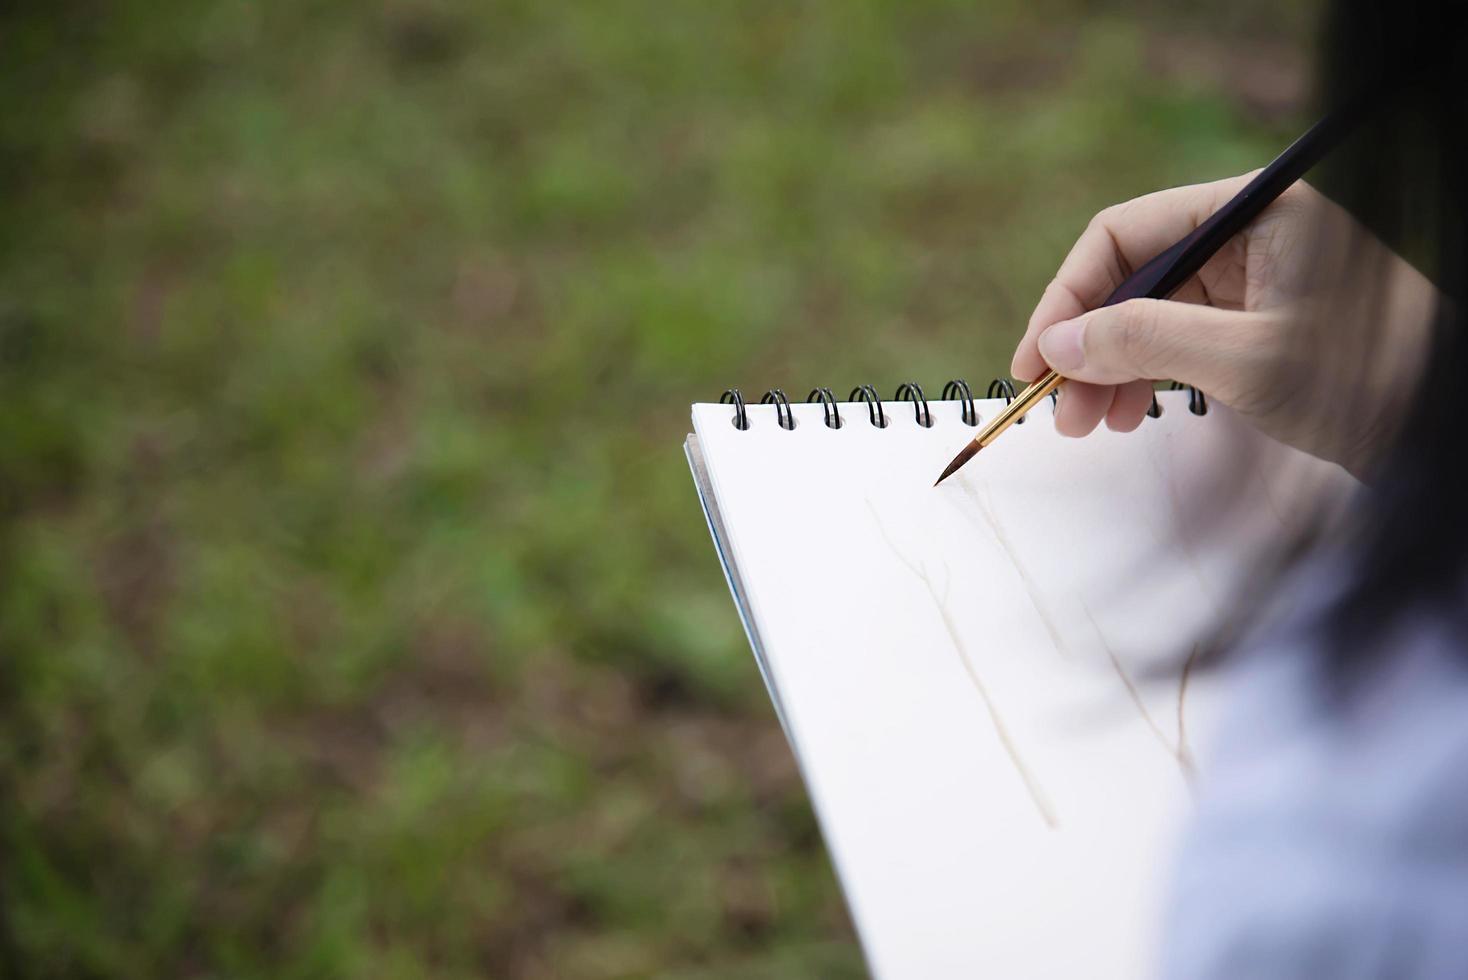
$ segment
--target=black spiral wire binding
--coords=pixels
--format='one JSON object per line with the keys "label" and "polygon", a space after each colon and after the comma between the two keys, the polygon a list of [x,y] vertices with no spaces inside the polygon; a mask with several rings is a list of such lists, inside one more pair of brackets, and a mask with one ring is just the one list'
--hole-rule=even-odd
{"label": "black spiral wire binding", "polygon": [[882,405],[880,397],[874,387],[870,385],[860,385],[852,390],[848,400],[855,402],[866,402],[868,406],[869,416],[872,425],[878,428],[886,428],[888,423]]}
{"label": "black spiral wire binding", "polygon": [[1189,411],[1195,415],[1206,415],[1208,410],[1206,398],[1202,392],[1196,387],[1173,381],[1171,385],[1171,390],[1181,390],[1185,388],[1189,391]]}
{"label": "black spiral wire binding", "polygon": [[807,404],[819,400],[823,406],[825,424],[828,428],[837,429],[843,427],[836,401],[830,387],[817,387],[811,391],[807,398]]}
{"label": "black spiral wire binding", "polygon": [[[971,388],[964,379],[952,379],[942,388],[941,400],[960,399],[963,403],[961,418],[966,425],[978,426],[979,416]],[[925,428],[933,425],[931,410],[920,384],[906,381],[898,388],[893,400],[914,402],[916,422]],[[872,385],[860,385],[852,389],[847,401],[867,403],[870,424],[878,428],[886,428],[888,423],[879,394]],[[809,392],[807,403],[822,402],[825,426],[838,430],[844,426],[834,394],[829,387],[818,387]],[[761,404],[775,403],[777,411],[777,422],[782,429],[793,430],[796,424],[789,399],[781,389],[771,389],[761,398]],[[744,399],[738,387],[724,390],[719,403],[735,405],[733,422],[736,429],[749,430],[750,423]],[[1192,386],[1172,381],[1170,390],[1189,390],[1189,412],[1200,416],[1208,413],[1207,399],[1203,392]],[[1008,378],[995,378],[989,384],[985,398],[1002,397],[1008,405],[1018,395],[1014,383]],[[1154,392],[1147,416],[1157,418],[1163,414],[1163,409]],[[1058,406],[1058,392],[1052,391],[1049,396],[1053,405]],[[1022,424],[1028,416],[1023,416],[1014,423]]]}
{"label": "black spiral wire binding", "polygon": [[777,425],[787,430],[792,430],[796,427],[792,409],[789,401],[783,390],[776,388],[767,391],[761,398],[761,404],[775,403],[777,414]]}
{"label": "black spiral wire binding", "polygon": [[731,388],[725,390],[720,399],[720,404],[732,404],[736,407],[733,423],[738,430],[748,430],[750,425],[743,396],[738,388]]}
{"label": "black spiral wire binding", "polygon": [[897,389],[894,400],[910,400],[914,402],[915,410],[915,418],[918,425],[927,428],[932,427],[933,421],[928,403],[919,384],[915,382],[904,382]]}
{"label": "black spiral wire binding", "polygon": [[970,426],[977,426],[979,419],[971,389],[964,379],[952,379],[946,383],[941,393],[940,400],[951,400],[959,397],[963,403],[961,418],[964,423]]}

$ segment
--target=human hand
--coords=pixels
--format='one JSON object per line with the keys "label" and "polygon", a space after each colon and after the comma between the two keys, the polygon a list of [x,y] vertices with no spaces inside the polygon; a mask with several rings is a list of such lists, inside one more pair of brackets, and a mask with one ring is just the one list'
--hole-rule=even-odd
{"label": "human hand", "polygon": [[[1135,269],[1197,227],[1253,177],[1249,174],[1215,182],[1160,191],[1104,210],[1092,220],[1042,295],[1015,353],[1011,373],[1031,381],[1051,367],[1066,378],[1054,424],[1063,435],[1085,436],[1103,419],[1112,430],[1129,431],[1139,426],[1152,401],[1152,380],[1170,378],[1198,387],[1277,439],[1344,465],[1359,475],[1368,466],[1393,417],[1393,409],[1419,366],[1438,293],[1420,273],[1359,226],[1348,214],[1304,183],[1296,183],[1214,256],[1168,300],[1139,299],[1094,310]],[[1374,299],[1373,314],[1353,332],[1333,321],[1332,332],[1316,331],[1323,309],[1340,307],[1351,289],[1362,293],[1357,314]],[[1351,341],[1361,342],[1357,360],[1332,356]],[[1367,282],[1345,282],[1346,266],[1370,271]]]}

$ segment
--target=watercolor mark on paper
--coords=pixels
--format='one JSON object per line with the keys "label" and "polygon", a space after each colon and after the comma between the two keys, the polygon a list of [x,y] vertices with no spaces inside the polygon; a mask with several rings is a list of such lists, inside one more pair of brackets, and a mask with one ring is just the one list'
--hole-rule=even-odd
{"label": "watercolor mark on paper", "polygon": [[1195,646],[1183,665],[1177,698],[1177,729],[1175,742],[1164,732],[1148,708],[1137,687],[1113,649],[1088,605],[1082,601],[1080,605],[1112,667],[1145,726],[1164,750],[1176,760],[1185,779],[1191,781],[1195,774],[1194,764],[1186,740],[1184,702],[1189,675],[1199,649]]}
{"label": "watercolor mark on paper", "polygon": [[1053,805],[1043,787],[1024,761],[996,703],[978,671],[949,609],[948,596],[951,577],[945,565],[945,575],[941,592],[934,584],[925,564],[921,567],[905,555],[892,540],[869,498],[866,502],[881,537],[898,561],[910,570],[928,593],[960,661],[986,712],[998,740],[1011,762],[1041,818],[1050,829],[1058,828],[1059,822]]}
{"label": "watercolor mark on paper", "polygon": [[[980,495],[976,487],[960,474],[957,484],[982,518],[989,533],[998,544],[1016,573],[1035,612],[1058,654],[1064,658],[1069,658],[1069,653],[1039,588],[995,515],[991,506]],[[978,524],[967,510],[959,508],[972,523]]]}
{"label": "watercolor mark on paper", "polygon": [[1195,772],[1193,757],[1188,741],[1185,720],[1185,702],[1190,678],[1194,667],[1200,656],[1202,650],[1201,646],[1194,644],[1180,671],[1177,699],[1177,753],[1189,773]]}

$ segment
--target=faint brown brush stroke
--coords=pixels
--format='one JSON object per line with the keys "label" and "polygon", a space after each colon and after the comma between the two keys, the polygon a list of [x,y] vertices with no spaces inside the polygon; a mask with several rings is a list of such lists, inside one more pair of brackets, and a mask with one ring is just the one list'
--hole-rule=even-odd
{"label": "faint brown brush stroke", "polygon": [[967,497],[974,503],[992,535],[998,543],[1016,572],[1034,609],[1057,652],[1064,658],[1069,658],[1069,652],[1044,603],[1039,590],[1009,539],[990,508],[979,495],[976,488],[960,474],[957,482]]}
{"label": "faint brown brush stroke", "polygon": [[1192,753],[1187,740],[1184,709],[1187,690],[1192,671],[1203,649],[1195,643],[1181,669],[1177,702],[1177,749],[1179,757],[1184,763],[1190,777],[1196,772]]}
{"label": "faint brown brush stroke", "polygon": [[867,499],[867,504],[881,537],[897,559],[923,584],[934,604],[947,633],[972,684],[984,705],[999,742],[1007,754],[1041,817],[1050,829],[1058,829],[1059,823],[1054,808],[1042,786],[1024,761],[1007,727],[997,706],[975,667],[948,608],[947,601],[947,583],[945,583],[944,594],[940,596],[925,568],[920,568],[905,556],[890,538],[871,501]]}
{"label": "faint brown brush stroke", "polygon": [[1165,751],[1176,759],[1186,778],[1190,779],[1194,774],[1193,764],[1183,739],[1183,711],[1182,698],[1192,660],[1191,656],[1185,664],[1178,700],[1178,740],[1176,746],[1170,741],[1152,716],[1135,685],[1107,640],[1088,605],[1082,600],[1081,606],[1113,668],[1123,684],[1130,699],[1144,723]]}

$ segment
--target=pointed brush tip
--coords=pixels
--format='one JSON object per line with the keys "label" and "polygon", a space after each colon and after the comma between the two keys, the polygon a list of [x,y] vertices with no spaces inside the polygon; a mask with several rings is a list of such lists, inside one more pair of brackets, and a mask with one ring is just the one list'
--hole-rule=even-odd
{"label": "pointed brush tip", "polygon": [[952,460],[934,483],[935,488],[973,458],[982,447],[971,443]]}

